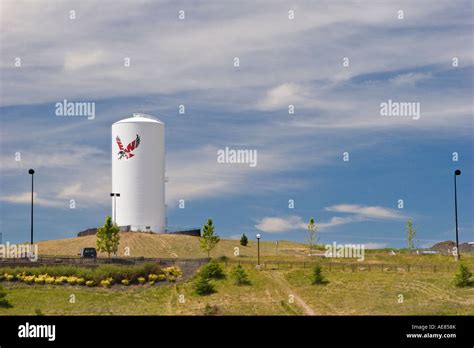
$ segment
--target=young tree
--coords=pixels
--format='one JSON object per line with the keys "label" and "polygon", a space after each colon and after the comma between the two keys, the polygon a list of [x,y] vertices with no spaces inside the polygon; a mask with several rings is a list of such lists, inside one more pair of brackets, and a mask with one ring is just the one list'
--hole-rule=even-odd
{"label": "young tree", "polygon": [[317,232],[317,226],[316,226],[314,218],[312,217],[309,222],[308,227],[309,239],[308,237],[309,243],[309,254],[311,257],[312,253],[313,247],[316,242]]}
{"label": "young tree", "polygon": [[414,247],[414,243],[413,239],[414,239],[416,235],[416,231],[413,226],[413,222],[410,218],[407,222],[407,235],[408,247],[409,249],[413,249]]}
{"label": "young tree", "polygon": [[472,281],[471,282],[472,273],[469,269],[465,264],[460,264],[459,269],[455,276],[454,282],[457,287],[465,287],[470,285]]}
{"label": "young tree", "polygon": [[98,251],[105,252],[109,253],[108,254],[109,259],[111,254],[112,253],[116,254],[120,241],[120,237],[119,233],[120,231],[119,227],[115,224],[113,224],[110,216],[107,216],[104,226],[99,228],[96,233],[97,239],[96,243]]}
{"label": "young tree", "polygon": [[250,281],[247,274],[241,265],[239,265],[235,267],[232,272],[232,276],[234,279],[234,284],[239,286],[244,285],[250,285]]}
{"label": "young tree", "polygon": [[218,235],[214,234],[214,227],[213,222],[211,218],[209,218],[204,226],[203,224],[202,232],[200,240],[200,244],[201,248],[207,252],[208,258],[210,257],[210,252],[217,244],[220,240],[220,238]]}
{"label": "young tree", "polygon": [[0,307],[3,308],[9,308],[13,306],[11,305],[6,297],[7,295],[3,287],[1,285],[0,288]]}
{"label": "young tree", "polygon": [[312,277],[312,284],[323,284],[327,283],[327,281],[324,277],[322,273],[322,267],[318,264],[314,267]]}
{"label": "young tree", "polygon": [[248,244],[248,239],[246,235],[244,234],[243,234],[240,240],[240,245],[243,246],[247,246]]}
{"label": "young tree", "polygon": [[205,295],[211,294],[215,292],[215,288],[213,284],[211,283],[210,279],[205,276],[200,275],[197,279],[193,286],[194,288],[195,293],[202,296]]}

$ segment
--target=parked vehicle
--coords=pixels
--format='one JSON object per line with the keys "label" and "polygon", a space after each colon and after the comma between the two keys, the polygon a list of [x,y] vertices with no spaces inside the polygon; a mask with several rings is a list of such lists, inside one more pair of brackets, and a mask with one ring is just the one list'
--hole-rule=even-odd
{"label": "parked vehicle", "polygon": [[95,248],[91,247],[85,247],[87,248],[82,248],[79,254],[77,254],[83,258],[97,258],[97,252]]}

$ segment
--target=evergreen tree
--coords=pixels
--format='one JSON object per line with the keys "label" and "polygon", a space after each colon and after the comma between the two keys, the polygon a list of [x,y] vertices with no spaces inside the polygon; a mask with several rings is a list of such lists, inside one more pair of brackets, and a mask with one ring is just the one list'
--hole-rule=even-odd
{"label": "evergreen tree", "polygon": [[6,299],[7,294],[2,286],[0,286],[0,307],[3,308],[8,308],[12,307],[7,298]]}
{"label": "evergreen tree", "polygon": [[457,287],[463,287],[471,285],[472,281],[471,282],[472,273],[469,269],[465,264],[459,264],[459,269],[455,276],[454,282]]}
{"label": "evergreen tree", "polygon": [[215,288],[208,277],[200,275],[194,285],[194,289],[196,293],[196,294],[201,295],[201,296],[210,294],[215,292]]}
{"label": "evergreen tree", "polygon": [[243,234],[240,240],[240,245],[243,246],[247,246],[248,244],[248,239],[246,235],[244,234]]}
{"label": "evergreen tree", "polygon": [[235,267],[232,272],[232,275],[234,279],[234,283],[237,285],[249,285],[250,283],[250,281],[247,274],[241,265],[239,265]]}
{"label": "evergreen tree", "polygon": [[312,277],[312,284],[323,284],[327,283],[327,281],[324,277],[322,273],[322,268],[319,264],[314,267]]}

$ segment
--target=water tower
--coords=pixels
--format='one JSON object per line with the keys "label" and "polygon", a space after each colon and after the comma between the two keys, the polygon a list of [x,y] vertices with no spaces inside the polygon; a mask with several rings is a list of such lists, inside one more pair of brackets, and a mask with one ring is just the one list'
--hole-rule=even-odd
{"label": "water tower", "polygon": [[118,226],[130,226],[131,231],[144,231],[165,232],[165,160],[164,137],[164,123],[157,119],[145,114],[135,113],[133,117],[120,120],[112,125],[112,193],[121,195],[114,198],[112,215]]}

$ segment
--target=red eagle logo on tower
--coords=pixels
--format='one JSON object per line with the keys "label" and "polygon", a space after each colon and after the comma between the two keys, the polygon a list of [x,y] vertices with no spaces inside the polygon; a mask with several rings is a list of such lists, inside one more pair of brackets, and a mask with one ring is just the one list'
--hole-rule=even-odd
{"label": "red eagle logo on tower", "polygon": [[128,159],[132,157],[135,156],[132,152],[139,146],[140,142],[140,137],[137,133],[136,138],[136,139],[130,142],[125,148],[119,136],[116,137],[116,141],[118,146],[120,150],[118,153],[119,157],[117,158],[120,159],[124,158]]}

